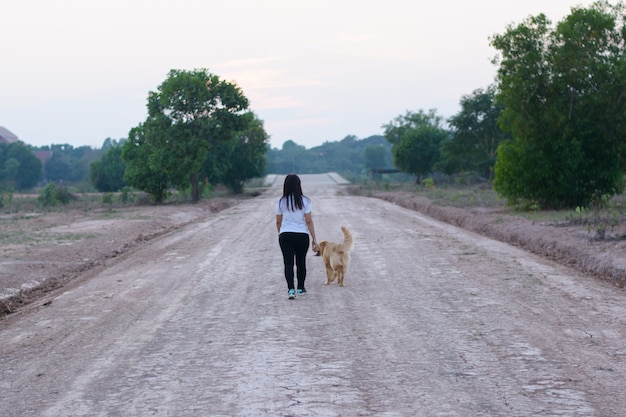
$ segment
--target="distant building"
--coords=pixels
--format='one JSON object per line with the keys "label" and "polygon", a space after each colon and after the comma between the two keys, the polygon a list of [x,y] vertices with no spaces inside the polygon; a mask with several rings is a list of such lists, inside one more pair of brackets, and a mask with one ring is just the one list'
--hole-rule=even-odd
{"label": "distant building", "polygon": [[19,138],[14,134],[10,131],[4,127],[0,126],[0,143],[5,143],[7,144],[19,141]]}

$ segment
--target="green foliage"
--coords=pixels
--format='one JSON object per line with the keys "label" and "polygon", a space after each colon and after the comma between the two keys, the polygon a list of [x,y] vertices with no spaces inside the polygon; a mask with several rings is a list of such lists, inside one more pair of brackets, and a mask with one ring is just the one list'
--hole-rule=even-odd
{"label": "green foliage", "polygon": [[495,86],[490,86],[486,90],[478,89],[469,95],[463,96],[460,102],[461,111],[452,117],[448,121],[452,129],[450,138],[443,141],[441,149],[441,160],[436,164],[435,168],[447,174],[453,174],[465,172],[474,172],[488,179],[492,180],[498,144],[506,139],[510,139],[510,135],[501,131],[498,125],[498,119],[503,108],[495,104],[494,98],[495,94]]}
{"label": "green foliage", "polygon": [[0,208],[2,208],[8,205],[12,202],[14,190],[13,187],[0,183]]}
{"label": "green foliage", "polygon": [[419,183],[422,177],[432,172],[434,164],[439,160],[441,143],[449,137],[449,132],[442,127],[442,118],[436,114],[436,110],[431,110],[427,113],[422,110],[416,112],[408,112],[403,116],[398,116],[388,124],[383,125],[385,137],[393,146],[392,151],[395,166],[406,173],[417,175],[417,183]]}
{"label": "green foliage", "polygon": [[496,162],[494,188],[511,204],[535,203],[544,208],[587,206],[595,192],[612,195],[623,191],[622,172],[626,148],[623,139],[626,135],[626,101],[622,97],[626,87],[626,58],[623,53],[626,31],[623,18],[624,6],[620,3],[614,6],[600,0],[588,8],[574,7],[570,14],[554,28],[544,15],[533,16],[517,26],[509,26],[506,33],[492,37],[492,45],[501,52],[495,63],[499,63],[497,102],[504,107],[499,125],[513,136],[513,141],[501,143]]}
{"label": "green foliage", "polygon": [[425,178],[422,182],[423,185],[426,189],[433,190],[436,188],[435,185],[433,178],[432,178],[428,177],[430,178]]}
{"label": "green foliage", "polygon": [[[495,167],[494,190],[506,199],[509,206],[528,206],[542,201],[544,187],[556,188],[551,182],[555,179],[549,176],[549,163],[542,153],[537,152],[532,148],[534,144],[519,140],[501,142],[497,152],[497,161]],[[537,167],[529,170],[529,167]]]}
{"label": "green foliage", "polygon": [[112,208],[114,197],[113,193],[109,192],[107,192],[102,195],[102,203],[109,206],[110,210]]}
{"label": "green foliage", "polygon": [[45,180],[60,183],[68,183],[89,182],[89,165],[100,157],[101,151],[92,148],[88,146],[82,146],[75,148],[71,145],[67,144],[58,144],[48,147],[40,148],[43,150],[52,150],[52,157],[46,161],[44,170],[45,174]]}
{"label": "green foliage", "polygon": [[136,188],[148,192],[158,201],[164,201],[169,185],[183,190],[191,183],[192,201],[198,201],[200,194],[200,178],[205,177],[212,179],[226,179],[225,174],[231,165],[231,161],[217,159],[232,156],[237,147],[235,143],[238,133],[246,131],[254,117],[247,113],[248,101],[238,86],[222,80],[205,69],[191,71],[172,70],[156,92],[150,92],[148,99],[148,117],[145,122],[131,131],[128,143],[124,145],[123,157],[127,164],[126,180]]}
{"label": "green foliage", "polygon": [[128,139],[122,147],[122,157],[127,162],[127,166],[124,177],[125,181],[137,189],[144,191],[152,196],[153,200],[158,203],[163,202],[169,195],[169,179],[165,172],[159,168],[158,162],[154,156],[152,143],[145,138],[148,127],[141,123],[139,126],[130,130]]}
{"label": "green foliage", "polygon": [[121,189],[121,192],[119,196],[119,201],[124,204],[126,204],[134,202],[136,197],[134,193],[133,192],[131,187],[126,186]]}
{"label": "green foliage", "polygon": [[255,117],[251,112],[245,115],[249,119],[246,123],[247,127],[243,131],[237,132],[233,141],[227,142],[226,153],[220,157],[224,160],[229,162],[221,177],[219,182],[225,184],[233,193],[241,193],[246,180],[260,176],[265,173],[265,165],[266,161],[264,156],[269,138],[263,127],[263,122]]}
{"label": "green foliage", "polygon": [[[327,141],[321,145],[307,149],[291,140],[286,141],[280,149],[267,149],[265,156],[266,160],[266,172],[280,174],[296,173],[301,174],[312,174],[330,172],[338,172],[346,178],[367,177],[367,169],[374,167],[366,166],[369,162],[377,168],[392,168],[391,145],[381,135],[375,135],[364,139],[359,139],[354,136],[348,136],[339,141],[331,142]],[[376,161],[366,162],[366,148],[374,148],[375,153],[379,152],[384,154],[383,158],[376,157]]]}
{"label": "green foliage", "polygon": [[72,200],[76,199],[69,191],[66,187],[57,187],[57,184],[54,182],[50,182],[43,187],[38,196],[37,203],[42,207],[51,207],[61,205],[65,205],[69,204]]}
{"label": "green foliage", "polygon": [[122,157],[122,147],[125,140],[118,143],[113,143],[108,145],[105,152],[99,160],[95,161],[90,164],[90,178],[91,182],[96,189],[101,192],[114,192],[119,190],[128,184],[124,180],[124,175],[126,168],[126,164]]}
{"label": "green foliage", "polygon": [[0,181],[13,187],[18,190],[22,190],[34,187],[41,178],[42,174],[42,165],[40,160],[35,156],[30,148],[21,142],[17,141],[9,144],[0,143]]}
{"label": "green foliage", "polygon": [[597,193],[593,194],[588,207],[577,206],[573,213],[566,217],[570,224],[582,225],[586,225],[589,240],[598,240],[611,239],[621,240],[625,239],[623,219],[626,212],[626,205],[623,197],[612,197],[606,194]]}
{"label": "green foliage", "polygon": [[271,172],[281,174],[298,173],[302,174],[307,173],[308,166],[310,163],[310,153],[304,146],[297,144],[292,140],[288,140],[283,143],[281,150],[274,149],[268,150],[267,156],[268,160],[267,165]]}
{"label": "green foliage", "polygon": [[202,191],[202,197],[206,199],[211,199],[209,198],[213,197],[214,188],[211,184],[207,182],[208,183],[203,184]]}
{"label": "green foliage", "polygon": [[366,145],[364,151],[364,163],[366,169],[384,168],[388,166],[386,158],[388,150],[382,145]]}

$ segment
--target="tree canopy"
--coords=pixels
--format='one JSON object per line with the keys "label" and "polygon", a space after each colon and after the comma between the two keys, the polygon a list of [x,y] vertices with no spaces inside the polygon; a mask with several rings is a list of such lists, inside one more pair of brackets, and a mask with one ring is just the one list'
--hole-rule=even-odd
{"label": "tree canopy", "polygon": [[476,172],[484,178],[491,180],[493,176],[493,169],[495,164],[497,149],[501,141],[509,139],[510,135],[503,132],[498,125],[498,120],[503,108],[495,103],[495,87],[491,86],[485,89],[477,89],[470,94],[462,97],[460,102],[461,110],[455,115],[449,118],[448,122],[451,128],[450,138],[442,142],[441,153],[441,159],[435,167],[448,174],[467,172]]}
{"label": "tree canopy", "polygon": [[[360,176],[366,177],[368,168],[392,168],[391,145],[380,135],[375,135],[362,139],[349,135],[338,141],[327,141],[320,145],[307,149],[291,140],[284,141],[281,149],[266,149],[266,170],[271,173],[282,174],[296,173],[301,174],[310,174],[330,172],[337,172],[348,178],[354,178]],[[369,148],[375,148],[374,155],[370,154]]]}
{"label": "tree canopy", "polygon": [[236,193],[242,193],[245,181],[251,178],[260,177],[265,173],[266,161],[264,156],[267,149],[267,143],[269,138],[263,127],[263,122],[256,117],[252,112],[246,115],[246,128],[236,133],[233,141],[225,142],[229,145],[223,157],[228,163],[219,182],[226,185],[229,189]]}
{"label": "tree canopy", "polygon": [[493,62],[498,64],[496,101],[504,108],[499,122],[502,129],[512,134],[513,139],[502,143],[498,150],[495,172],[494,188],[512,204],[530,203],[549,208],[584,206],[596,195],[612,195],[623,190],[624,138],[626,134],[626,27],[624,23],[624,6],[620,3],[614,6],[605,1],[598,1],[588,8],[574,7],[569,15],[554,27],[544,14],[530,17],[520,24],[508,26],[506,33],[492,37],[492,44],[500,53]]}
{"label": "tree canopy", "polygon": [[45,174],[45,180],[60,183],[68,182],[73,183],[89,180],[89,167],[90,163],[98,159],[100,155],[100,151],[95,150],[89,146],[81,146],[77,147],[67,144],[56,144],[39,148],[41,150],[48,150],[52,151],[52,157],[46,161],[44,170]]}
{"label": "tree canopy", "polygon": [[393,145],[392,153],[395,166],[403,172],[416,175],[416,182],[420,182],[422,177],[431,173],[434,165],[440,158],[440,144],[449,136],[449,132],[443,127],[443,118],[437,114],[435,110],[431,109],[427,113],[422,110],[415,112],[407,111],[405,115],[399,116],[389,123],[383,126],[385,138]]}
{"label": "tree canopy", "polygon": [[[123,179],[137,189],[144,191],[152,196],[157,203],[161,203],[168,197],[169,193],[170,184],[167,173],[159,167],[158,160],[155,161],[155,156],[159,153],[153,150],[153,146],[151,141],[147,140],[146,135],[149,128],[142,124],[130,130],[128,139],[122,147],[122,157],[126,163],[126,168]],[[154,131],[151,135],[157,135]]]}
{"label": "tree canopy", "polygon": [[[201,177],[226,180],[225,173],[232,161],[226,159],[242,154],[231,152],[239,133],[251,128],[250,123],[259,123],[248,111],[248,100],[236,84],[227,82],[205,69],[198,69],[193,71],[171,70],[167,78],[158,88],[156,92],[150,92],[148,99],[148,116],[145,122],[133,129],[124,148],[123,156],[127,163],[127,180],[137,188],[150,192],[146,188],[152,189],[157,200],[166,197],[166,192],[160,188],[172,186],[180,189],[191,185],[192,201],[198,201],[200,195],[199,182]],[[148,178],[156,172],[161,173],[158,187]],[[262,151],[256,158],[263,158]]]}
{"label": "tree canopy", "polygon": [[0,182],[20,190],[28,189],[35,186],[42,176],[42,165],[40,160],[35,156],[30,148],[21,142],[17,141],[9,144],[0,143]]}
{"label": "tree canopy", "polygon": [[113,192],[118,191],[128,184],[124,180],[124,175],[126,168],[126,164],[122,157],[122,148],[124,140],[119,143],[108,138],[103,145],[102,149],[105,152],[99,160],[95,161],[90,164],[90,176],[91,182],[98,191],[105,192]]}

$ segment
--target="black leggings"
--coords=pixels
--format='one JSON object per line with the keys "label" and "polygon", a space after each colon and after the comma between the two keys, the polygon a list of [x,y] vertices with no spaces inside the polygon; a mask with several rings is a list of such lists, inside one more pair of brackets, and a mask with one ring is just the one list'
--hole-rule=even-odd
{"label": "black leggings", "polygon": [[309,235],[306,233],[282,232],[279,236],[279,244],[283,255],[284,265],[284,274],[289,289],[295,289],[294,282],[294,257],[297,271],[298,289],[305,289],[304,285],[306,276],[306,255],[308,251],[309,243]]}

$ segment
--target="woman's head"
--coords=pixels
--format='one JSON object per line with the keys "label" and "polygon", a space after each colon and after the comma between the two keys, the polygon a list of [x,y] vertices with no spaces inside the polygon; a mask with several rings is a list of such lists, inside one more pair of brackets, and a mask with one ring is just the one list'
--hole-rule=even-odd
{"label": "woman's head", "polygon": [[283,191],[283,196],[287,196],[293,194],[302,195],[301,181],[298,175],[294,174],[290,174],[285,177]]}
{"label": "woman's head", "polygon": [[293,210],[294,206],[301,210],[303,206],[302,199],[303,195],[301,185],[301,181],[298,175],[294,174],[290,174],[285,177],[283,189],[283,198],[286,198],[289,203],[290,209]]}

